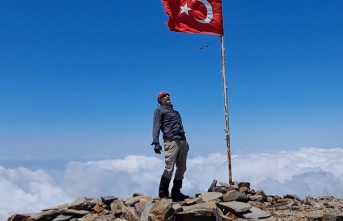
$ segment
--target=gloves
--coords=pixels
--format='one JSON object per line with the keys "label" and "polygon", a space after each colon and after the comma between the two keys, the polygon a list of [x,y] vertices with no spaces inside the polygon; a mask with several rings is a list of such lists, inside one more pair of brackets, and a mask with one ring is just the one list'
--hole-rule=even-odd
{"label": "gloves", "polygon": [[162,148],[159,144],[154,144],[154,150],[156,154],[161,154]]}

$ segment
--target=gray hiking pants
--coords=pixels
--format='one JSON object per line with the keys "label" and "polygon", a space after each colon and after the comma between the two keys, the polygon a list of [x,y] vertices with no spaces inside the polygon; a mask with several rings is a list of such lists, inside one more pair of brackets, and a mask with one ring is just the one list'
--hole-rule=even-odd
{"label": "gray hiking pants", "polygon": [[174,179],[178,180],[182,180],[184,178],[184,174],[187,168],[186,167],[187,155],[189,150],[189,146],[186,140],[174,139],[170,139],[172,140],[164,140],[164,147],[165,165],[165,169],[163,175],[166,179],[171,179],[173,174],[174,168],[174,166],[176,166],[176,170]]}

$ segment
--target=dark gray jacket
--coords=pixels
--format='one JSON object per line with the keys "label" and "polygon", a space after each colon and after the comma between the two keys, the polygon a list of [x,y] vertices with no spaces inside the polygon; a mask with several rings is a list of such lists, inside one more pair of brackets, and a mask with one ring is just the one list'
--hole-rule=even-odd
{"label": "dark gray jacket", "polygon": [[159,144],[159,139],[160,131],[162,131],[163,135],[163,139],[179,139],[184,140],[186,139],[181,117],[178,111],[175,110],[171,107],[169,107],[161,105],[161,106],[157,108],[154,112],[153,125],[153,130],[152,134],[153,136],[153,140],[152,145],[155,144]]}

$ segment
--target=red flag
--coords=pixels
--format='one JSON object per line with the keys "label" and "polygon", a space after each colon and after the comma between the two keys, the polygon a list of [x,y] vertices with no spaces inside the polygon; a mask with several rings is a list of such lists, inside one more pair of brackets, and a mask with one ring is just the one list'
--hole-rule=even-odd
{"label": "red flag", "polygon": [[161,0],[165,8],[164,9],[166,13],[169,17],[167,24],[170,30],[178,32],[198,33],[202,33],[223,35],[224,33],[223,29],[222,8],[222,0]]}

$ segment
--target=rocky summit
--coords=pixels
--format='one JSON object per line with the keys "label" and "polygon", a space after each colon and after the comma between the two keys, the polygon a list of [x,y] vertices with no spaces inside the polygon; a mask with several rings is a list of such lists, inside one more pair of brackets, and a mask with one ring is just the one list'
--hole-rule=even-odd
{"label": "rocky summit", "polygon": [[37,213],[31,214],[14,214],[6,220],[9,221],[230,221],[234,220],[238,221],[247,220],[284,221],[343,221],[343,199],[339,199],[331,196],[326,196],[315,198],[308,196],[301,200],[297,195],[292,194],[288,194],[284,196],[268,195],[262,190],[256,190],[250,189],[250,183],[246,182],[235,182],[231,185],[213,180],[207,192],[199,192],[184,201],[178,202],[174,202],[170,199],[164,199],[154,198],[137,193],[135,193],[130,197],[120,199],[114,196],[105,196],[93,199],[85,197],[81,197],[69,204],[60,205],[50,208],[44,209]]}

